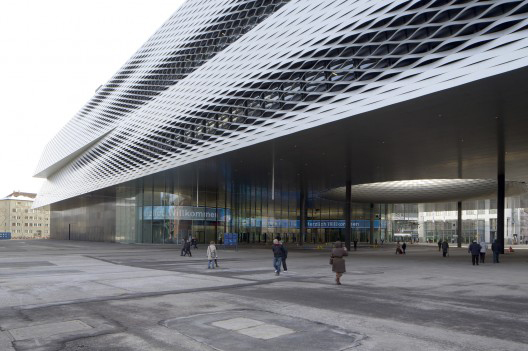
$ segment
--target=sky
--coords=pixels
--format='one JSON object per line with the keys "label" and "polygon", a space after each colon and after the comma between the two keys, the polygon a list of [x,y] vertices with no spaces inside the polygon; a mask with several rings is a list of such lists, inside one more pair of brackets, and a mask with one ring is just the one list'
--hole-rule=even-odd
{"label": "sky", "polygon": [[0,0],[0,199],[13,191],[38,192],[44,180],[32,177],[45,146],[93,95],[96,89],[107,81],[135,52],[177,9],[185,1],[179,0]]}

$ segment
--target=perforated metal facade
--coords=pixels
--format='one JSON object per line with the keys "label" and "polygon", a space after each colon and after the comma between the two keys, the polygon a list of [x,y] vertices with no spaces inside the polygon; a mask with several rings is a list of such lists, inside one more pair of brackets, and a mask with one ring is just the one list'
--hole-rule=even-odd
{"label": "perforated metal facade", "polygon": [[335,0],[193,0],[183,5],[96,94],[47,146],[35,173],[47,179],[36,201],[36,206],[41,206],[272,139],[346,118],[519,68],[528,66],[528,1],[438,0],[401,1]]}

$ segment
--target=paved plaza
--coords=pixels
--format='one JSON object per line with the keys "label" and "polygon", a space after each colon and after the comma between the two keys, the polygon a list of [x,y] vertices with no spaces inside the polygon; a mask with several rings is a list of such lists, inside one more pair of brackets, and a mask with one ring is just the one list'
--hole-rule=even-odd
{"label": "paved plaza", "polygon": [[0,350],[275,350],[527,350],[528,344],[528,251],[521,248],[502,256],[500,264],[492,264],[490,253],[485,264],[472,267],[467,249],[451,248],[450,257],[443,258],[435,246],[409,245],[405,256],[395,255],[393,244],[377,249],[361,247],[347,258],[347,271],[342,280],[343,286],[336,286],[328,262],[329,250],[289,250],[288,271],[277,278],[273,272],[271,249],[251,248],[219,250],[219,269],[208,270],[204,244],[193,250],[193,258],[181,257],[178,246],[133,245],[87,242],[39,240],[35,241],[0,241]]}

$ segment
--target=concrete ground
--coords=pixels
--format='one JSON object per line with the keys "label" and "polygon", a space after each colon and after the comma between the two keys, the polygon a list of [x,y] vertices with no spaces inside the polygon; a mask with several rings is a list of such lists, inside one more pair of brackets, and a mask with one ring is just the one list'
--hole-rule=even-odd
{"label": "concrete ground", "polygon": [[219,250],[220,268],[208,271],[204,245],[193,251],[193,258],[181,257],[177,247],[41,240],[37,241],[0,241],[0,350],[304,350],[528,350],[528,250],[521,250],[502,256],[500,264],[492,264],[489,253],[485,264],[472,267],[467,250],[452,248],[448,258],[442,258],[436,247],[409,245],[406,256],[394,255],[394,245],[377,249],[361,248],[349,256],[342,286],[335,286],[328,260],[328,251],[290,249],[287,272],[276,278],[272,268],[271,249]]}

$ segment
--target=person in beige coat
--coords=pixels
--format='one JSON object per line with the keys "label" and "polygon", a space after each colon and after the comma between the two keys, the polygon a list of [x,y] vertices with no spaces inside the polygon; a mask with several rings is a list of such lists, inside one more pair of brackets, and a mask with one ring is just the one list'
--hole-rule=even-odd
{"label": "person in beige coat", "polygon": [[344,256],[348,256],[348,253],[346,249],[340,241],[337,241],[334,245],[331,255],[330,262],[332,265],[332,271],[336,273],[336,285],[341,285],[340,278],[346,271]]}
{"label": "person in beige coat", "polygon": [[208,269],[214,269],[215,267],[214,261],[215,262],[217,258],[217,250],[214,241],[211,241],[210,244],[207,249],[208,267]]}

